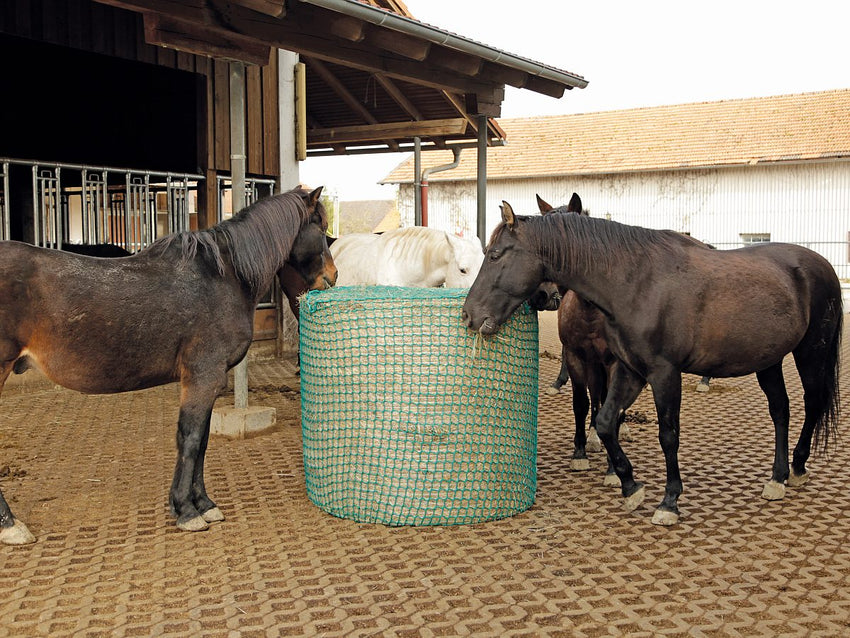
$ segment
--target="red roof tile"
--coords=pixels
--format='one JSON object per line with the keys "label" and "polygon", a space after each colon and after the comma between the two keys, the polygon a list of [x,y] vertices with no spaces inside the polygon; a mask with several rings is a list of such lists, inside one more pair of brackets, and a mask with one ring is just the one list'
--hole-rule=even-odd
{"label": "red roof tile", "polygon": [[[697,103],[570,115],[498,120],[507,135],[507,146],[488,149],[487,179],[494,179],[630,172],[741,165],[769,162],[850,158],[850,89],[759,98]],[[430,182],[476,179],[476,150],[463,150],[459,168],[431,175]],[[412,182],[413,160],[411,156],[384,179],[385,183]],[[423,169],[452,161],[450,151],[422,153]]]}

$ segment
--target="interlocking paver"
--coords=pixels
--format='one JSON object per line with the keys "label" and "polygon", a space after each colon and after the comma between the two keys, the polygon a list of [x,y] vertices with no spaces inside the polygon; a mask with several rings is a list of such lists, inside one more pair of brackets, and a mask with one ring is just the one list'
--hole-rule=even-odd
{"label": "interlocking paver", "polygon": [[[645,391],[632,409],[634,441],[624,444],[648,493],[647,502],[633,514],[623,513],[617,490],[602,485],[603,454],[592,455],[590,472],[570,472],[572,421],[569,392],[540,396],[538,495],[532,509],[506,520],[447,528],[391,528],[332,518],[306,499],[297,415],[298,394],[292,359],[256,361],[250,368],[252,401],[277,407],[281,424],[275,431],[237,442],[213,437],[207,457],[207,486],[228,519],[200,535],[178,532],[167,513],[167,494],[173,468],[178,389],[171,386],[111,397],[82,396],[28,375],[11,380],[0,403],[0,468],[7,468],[1,484],[13,508],[40,539],[34,546],[0,548],[0,637],[43,636],[492,636],[837,636],[850,634],[850,504],[844,472],[850,463],[848,404],[844,403],[843,437],[829,459],[812,459],[810,483],[789,491],[785,501],[767,502],[760,498],[762,484],[769,478],[774,434],[755,377],[714,380],[709,394],[695,393],[696,378],[685,377],[680,458],[685,486],[680,524],[670,529],[650,525],[651,511],[664,492],[664,462],[658,443],[651,396]],[[801,419],[803,398],[789,359],[788,383],[793,418]],[[850,397],[850,337],[844,338],[842,386]],[[541,389],[557,374],[558,361],[542,358]]]}

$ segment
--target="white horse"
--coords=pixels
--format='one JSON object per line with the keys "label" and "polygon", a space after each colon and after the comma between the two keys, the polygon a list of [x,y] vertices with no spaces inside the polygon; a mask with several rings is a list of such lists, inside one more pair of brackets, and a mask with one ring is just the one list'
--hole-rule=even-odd
{"label": "white horse", "polygon": [[330,247],[339,274],[336,285],[389,285],[396,286],[469,288],[476,277],[483,261],[483,250],[479,239],[466,239],[432,228],[415,226],[391,230],[382,234],[357,233],[340,236]]}

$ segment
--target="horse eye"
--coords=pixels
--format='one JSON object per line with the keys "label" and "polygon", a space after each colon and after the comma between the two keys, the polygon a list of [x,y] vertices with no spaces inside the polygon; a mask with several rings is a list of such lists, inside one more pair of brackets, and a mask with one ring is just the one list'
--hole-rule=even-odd
{"label": "horse eye", "polygon": [[468,273],[468,269],[465,268],[461,268],[460,271],[464,275]]}
{"label": "horse eye", "polygon": [[500,255],[497,251],[490,251],[488,254],[490,261],[496,261],[499,259]]}

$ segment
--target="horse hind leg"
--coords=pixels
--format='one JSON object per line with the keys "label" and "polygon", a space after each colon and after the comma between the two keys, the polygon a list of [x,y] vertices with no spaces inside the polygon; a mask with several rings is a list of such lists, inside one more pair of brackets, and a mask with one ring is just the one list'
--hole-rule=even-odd
{"label": "horse hind leg", "polygon": [[806,469],[806,464],[810,456],[813,436],[821,430],[823,435],[830,435],[829,429],[835,425],[838,393],[837,388],[838,342],[840,331],[840,324],[832,334],[818,339],[819,347],[813,348],[804,342],[796,348],[793,354],[804,392],[805,418],[798,441],[794,449],[790,472],[787,482],[788,486],[795,487],[803,485],[810,478]]}
{"label": "horse hind leg", "polygon": [[[35,542],[36,539],[23,522],[15,518],[6,500],[0,490],[0,544],[15,545],[21,545]],[[0,395],[14,363],[14,360],[4,362],[0,368]]]}
{"label": "horse hind leg", "polygon": [[770,416],[774,424],[775,434],[775,449],[771,480],[764,487],[762,497],[767,500],[779,500],[785,497],[785,481],[789,478],[788,455],[788,429],[790,414],[789,402],[783,375],[781,362],[757,373],[758,382],[767,399]]}

